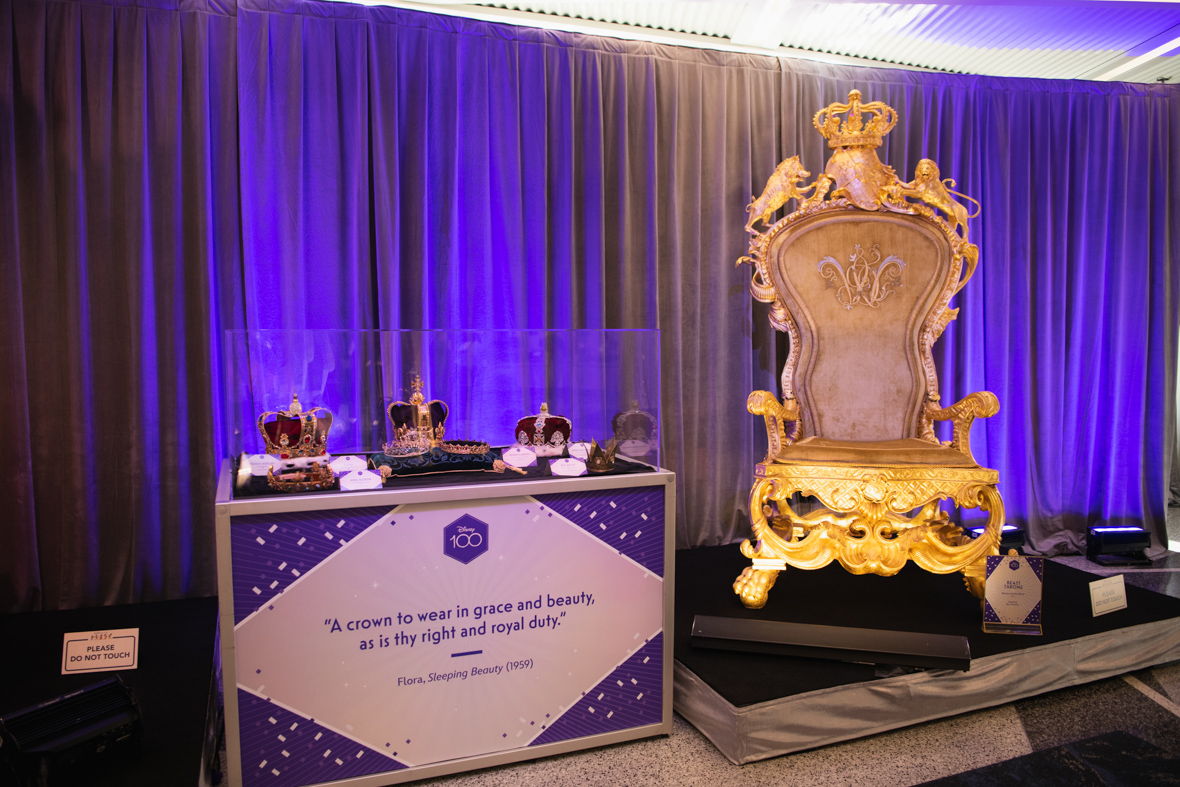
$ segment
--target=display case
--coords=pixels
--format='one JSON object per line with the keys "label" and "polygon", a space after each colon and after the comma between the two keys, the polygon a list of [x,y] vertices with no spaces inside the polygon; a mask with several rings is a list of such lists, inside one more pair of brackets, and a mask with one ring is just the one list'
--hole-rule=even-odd
{"label": "display case", "polygon": [[[448,438],[485,441],[493,448],[515,444],[517,422],[547,404],[549,412],[571,419],[571,441],[604,443],[618,434],[621,454],[655,468],[660,465],[658,432],[660,388],[659,332],[655,330],[430,330],[424,331],[260,330],[228,332],[225,416],[227,453],[235,457],[266,452],[257,424],[259,414],[285,408],[296,394],[304,407],[322,407],[334,414],[327,450],[332,456],[377,454],[393,437],[387,406],[412,398],[414,377],[420,377],[426,399],[445,402],[449,411],[445,430]],[[648,439],[633,440],[645,422],[651,425]]]}
{"label": "display case", "polygon": [[[291,787],[340,782],[375,787],[667,733],[671,730],[672,621],[675,478],[658,464],[658,334],[653,331],[443,331],[411,332],[280,331],[239,333],[231,337],[227,439],[232,457],[223,464],[216,504],[221,647],[230,785]],[[414,399],[414,375],[421,376],[422,399],[412,409],[433,426],[446,402],[446,438],[489,443],[487,454],[459,456],[462,467],[439,467],[433,455],[413,457],[426,471],[390,476],[374,489],[282,492],[268,487],[242,460],[264,448],[257,415],[285,407],[295,393],[304,407],[326,407],[334,413],[327,454],[380,462],[396,436],[386,410],[391,403]],[[523,417],[534,435],[560,435],[561,454],[539,450],[534,463],[510,472],[494,472]],[[611,467],[570,477],[555,471],[582,439],[613,440],[617,428],[621,452]],[[538,425],[542,402],[570,423]]]}

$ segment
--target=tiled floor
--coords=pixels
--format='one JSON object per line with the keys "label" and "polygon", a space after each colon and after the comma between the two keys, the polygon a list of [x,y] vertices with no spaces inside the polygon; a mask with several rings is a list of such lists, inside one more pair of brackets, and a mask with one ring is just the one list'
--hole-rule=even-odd
{"label": "tiled floor", "polygon": [[1106,680],[995,708],[916,726],[864,739],[740,766],[732,765],[694,728],[676,715],[671,736],[421,782],[425,784],[459,787],[506,787],[510,785],[662,786],[705,787],[788,787],[817,785],[859,787],[906,787],[1115,730],[1124,730],[1180,757],[1180,662],[1131,675],[1157,695],[1153,700],[1123,678]]}

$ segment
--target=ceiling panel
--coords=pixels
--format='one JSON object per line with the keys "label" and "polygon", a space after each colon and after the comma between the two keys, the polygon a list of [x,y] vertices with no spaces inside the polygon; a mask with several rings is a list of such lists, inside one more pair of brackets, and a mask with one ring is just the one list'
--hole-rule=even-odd
{"label": "ceiling panel", "polygon": [[[727,43],[765,48],[775,46],[951,72],[1006,76],[1073,79],[1095,78],[1170,41],[1180,51],[1180,3],[1092,2],[1085,0],[1040,0],[1039,4],[1010,5],[982,0],[943,4],[900,2],[844,2],[826,3],[749,0],[742,2],[699,2],[695,0],[630,0],[626,2],[565,2],[550,0],[545,2],[477,4],[548,16],[612,23],[621,27],[646,28],[715,37]],[[1114,77],[1126,81],[1152,82],[1162,79],[1180,83],[1180,57],[1169,52]]]}

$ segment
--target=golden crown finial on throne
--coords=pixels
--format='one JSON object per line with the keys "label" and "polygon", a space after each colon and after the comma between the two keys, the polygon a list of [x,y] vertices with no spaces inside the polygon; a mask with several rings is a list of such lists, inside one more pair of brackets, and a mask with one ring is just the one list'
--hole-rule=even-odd
{"label": "golden crown finial on throne", "polygon": [[[849,92],[848,103],[834,103],[817,112],[813,119],[814,126],[828,141],[829,147],[833,149],[856,147],[876,148],[882,144],[883,137],[890,132],[897,123],[898,117],[896,110],[881,101],[862,103],[860,91],[854,89]],[[848,113],[842,124],[840,117],[841,113]]]}
{"label": "golden crown finial on throne", "polygon": [[[860,90],[850,90],[847,103],[832,103],[815,114],[813,124],[833,151],[823,171],[814,182],[804,185],[810,174],[803,166],[799,156],[793,156],[780,163],[767,182],[762,195],[748,203],[746,230],[755,236],[750,242],[750,254],[737,262],[757,262],[773,230],[758,231],[757,223],[770,227],[773,214],[793,199],[797,202],[797,209],[781,221],[796,221],[829,207],[839,208],[854,207],[863,210],[925,215],[943,224],[973,266],[974,246],[968,243],[967,219],[974,216],[954,197],[960,197],[978,206],[978,202],[954,190],[955,180],[942,177],[935,162],[926,158],[918,162],[913,181],[902,181],[893,169],[880,161],[876,150],[898,122],[898,111],[881,101],[863,102]],[[765,284],[755,281],[756,289]]]}

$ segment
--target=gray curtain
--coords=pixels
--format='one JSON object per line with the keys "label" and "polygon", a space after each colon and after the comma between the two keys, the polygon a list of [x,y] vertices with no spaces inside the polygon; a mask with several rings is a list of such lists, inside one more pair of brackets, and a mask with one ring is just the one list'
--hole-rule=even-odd
{"label": "gray curtain", "polygon": [[750,389],[774,389],[786,347],[747,292],[748,269],[733,266],[746,247],[745,207],[780,159],[798,152],[816,174],[826,155],[810,116],[854,87],[902,112],[881,157],[908,177],[919,157],[928,156],[985,206],[972,231],[982,250],[981,274],[956,301],[963,312],[938,346],[946,400],[983,388],[1000,395],[1002,414],[975,429],[979,458],[999,469],[1010,517],[1028,525],[1035,547],[1075,548],[1087,522],[1122,518],[1144,521],[1159,535],[1174,449],[1180,88],[988,79],[827,66],[508,27],[392,9],[289,0],[0,0],[0,331],[0,397],[13,439],[0,460],[10,487],[8,515],[0,520],[0,610],[59,608],[213,593],[213,501],[215,468],[226,451],[222,331],[228,328],[474,328],[484,314],[494,327],[661,329],[663,462],[677,473],[677,545],[726,543],[745,535],[751,468],[766,450],[763,426],[743,406]]}
{"label": "gray curtain", "polygon": [[217,353],[220,328],[240,318],[235,86],[233,17],[197,10],[64,2],[0,1],[0,264],[3,276],[0,315],[0,397],[10,437],[0,460],[8,501],[0,526],[0,611],[51,609],[210,594],[215,588],[213,525]]}

